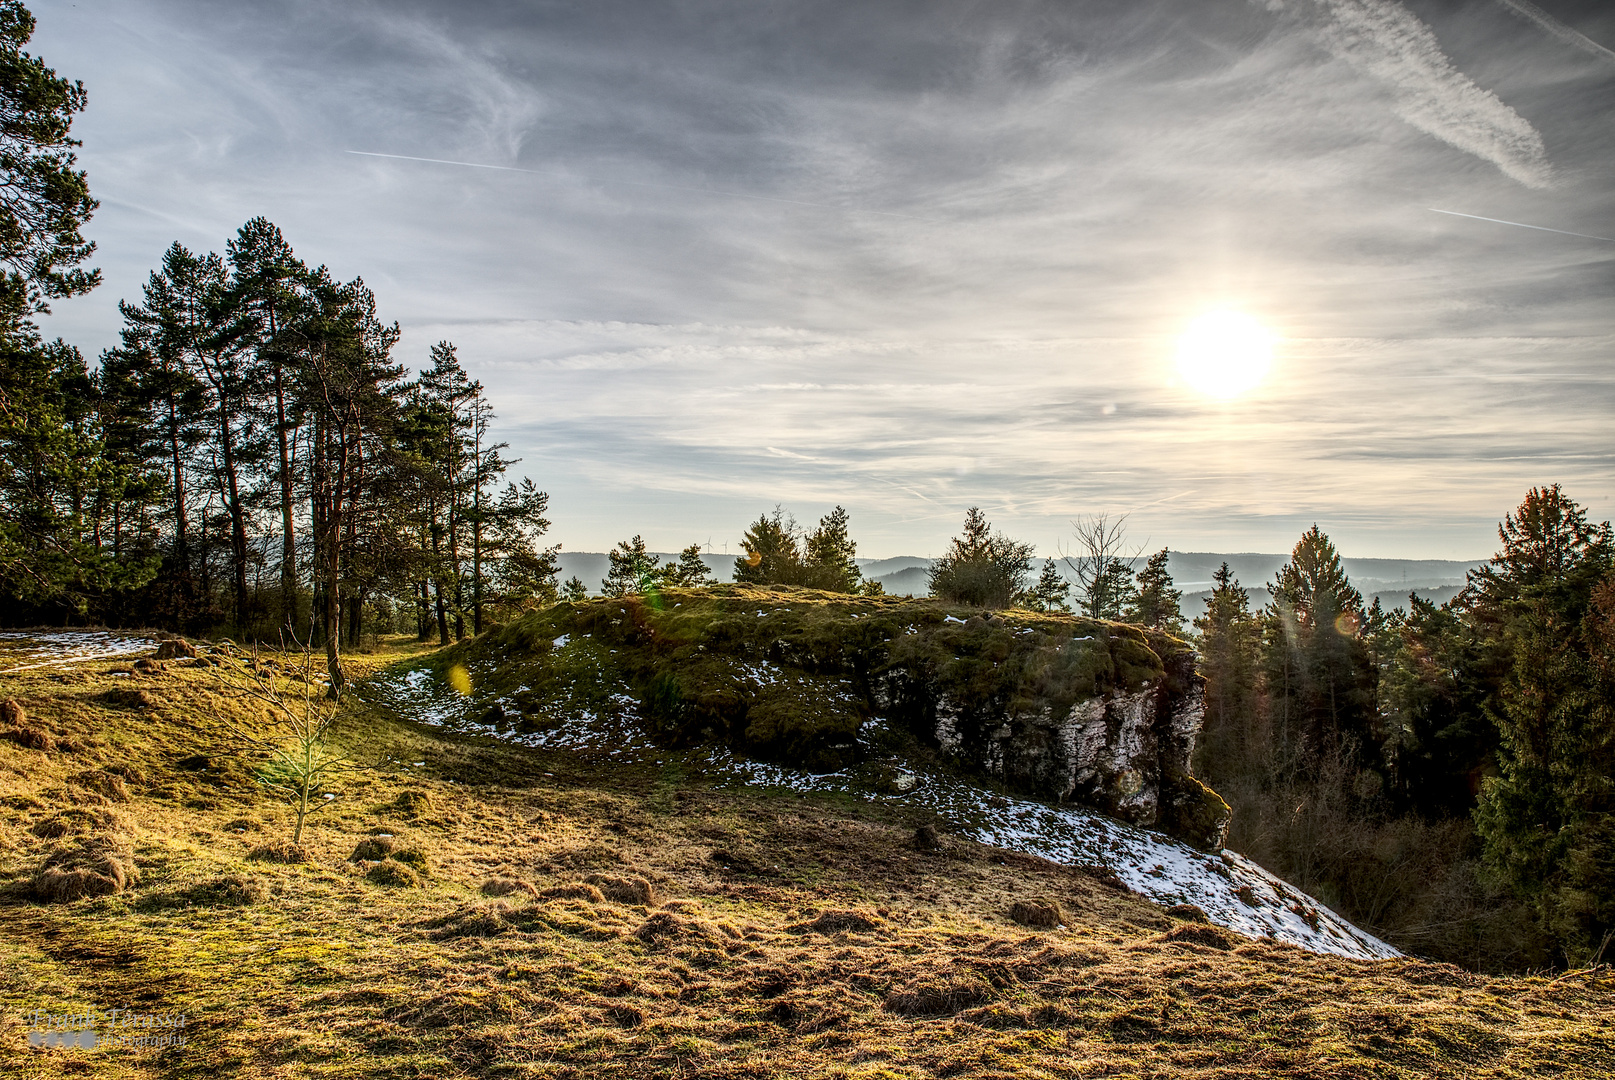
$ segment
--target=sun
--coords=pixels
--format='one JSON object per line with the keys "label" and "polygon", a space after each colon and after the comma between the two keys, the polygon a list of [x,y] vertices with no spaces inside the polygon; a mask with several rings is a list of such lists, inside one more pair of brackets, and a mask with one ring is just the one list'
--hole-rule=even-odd
{"label": "sun", "polygon": [[1179,339],[1177,361],[1179,373],[1195,389],[1209,396],[1228,399],[1249,391],[1261,382],[1271,366],[1275,335],[1250,316],[1232,310],[1216,310],[1200,315],[1193,320]]}

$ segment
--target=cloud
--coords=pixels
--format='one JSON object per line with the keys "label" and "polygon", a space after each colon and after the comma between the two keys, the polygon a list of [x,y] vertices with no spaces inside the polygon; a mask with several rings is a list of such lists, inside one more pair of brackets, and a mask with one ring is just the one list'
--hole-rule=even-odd
{"label": "cloud", "polygon": [[1313,0],[1325,19],[1319,37],[1332,53],[1376,79],[1392,92],[1397,114],[1408,123],[1454,147],[1489,162],[1526,187],[1537,189],[1550,187],[1554,175],[1540,135],[1531,124],[1491,92],[1479,87],[1449,60],[1430,28],[1395,0]]}
{"label": "cloud", "polygon": [[1497,0],[1501,5],[1534,23],[1558,39],[1599,59],[1615,62],[1615,52],[1560,22],[1537,6],[1524,0]]}

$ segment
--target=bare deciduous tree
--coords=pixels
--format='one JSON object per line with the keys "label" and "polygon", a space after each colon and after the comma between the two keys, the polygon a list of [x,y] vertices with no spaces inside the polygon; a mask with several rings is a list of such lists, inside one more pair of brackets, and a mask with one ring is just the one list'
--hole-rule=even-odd
{"label": "bare deciduous tree", "polygon": [[1125,514],[1113,519],[1103,514],[1081,516],[1073,521],[1074,550],[1061,554],[1062,560],[1076,578],[1077,604],[1082,613],[1092,618],[1120,618],[1131,593],[1133,569],[1142,554],[1142,547],[1129,548],[1126,541]]}

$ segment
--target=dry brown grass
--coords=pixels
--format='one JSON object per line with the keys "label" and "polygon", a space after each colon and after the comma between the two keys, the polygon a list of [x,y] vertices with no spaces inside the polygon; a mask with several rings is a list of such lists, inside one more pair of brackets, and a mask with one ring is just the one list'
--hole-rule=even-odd
{"label": "dry brown grass", "polygon": [[[940,850],[918,850],[902,803],[784,797],[710,790],[687,761],[640,772],[443,736],[379,715],[351,724],[347,736],[423,768],[371,775],[305,835],[306,863],[246,861],[265,836],[283,835],[286,811],[254,788],[254,761],[234,753],[210,717],[222,704],[205,669],[175,668],[148,689],[155,703],[136,713],[97,700],[116,681],[91,664],[81,681],[58,681],[47,671],[5,676],[34,726],[77,750],[46,752],[0,741],[0,958],[0,1073],[22,1077],[704,1077],[1426,1077],[1608,1076],[1615,1072],[1615,979],[1607,968],[1555,978],[1490,978],[1416,960],[1365,962],[1319,956],[1177,917],[1088,873],[944,837]],[[188,1014],[188,1046],[165,1051],[27,1050],[20,1014],[34,1007],[63,1012],[128,1007]],[[141,879],[123,892],[47,906],[25,894],[52,851],[118,832]],[[1033,932],[1009,920],[1013,905],[1035,898],[1059,906],[1062,923]],[[129,800],[115,803],[78,780],[90,772],[121,777]],[[421,888],[385,887],[366,877],[379,866],[416,874]],[[348,859],[385,832],[393,844],[378,858]],[[419,853],[425,878],[399,852]]]}

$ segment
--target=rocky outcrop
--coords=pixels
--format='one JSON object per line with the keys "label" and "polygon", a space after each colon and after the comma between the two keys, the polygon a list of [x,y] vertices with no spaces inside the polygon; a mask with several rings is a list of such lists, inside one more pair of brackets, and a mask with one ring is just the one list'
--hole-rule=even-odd
{"label": "rocky outcrop", "polygon": [[1160,829],[1207,850],[1220,849],[1227,828],[1228,806],[1188,773],[1201,718],[1201,692],[1192,649],[1179,638],[1133,626],[1060,615],[1017,611],[988,615],[927,601],[721,586],[559,606],[537,612],[478,641],[467,659],[528,725],[559,723],[568,710],[601,708],[626,683],[655,736],[672,744],[722,742],[753,757],[822,772],[854,765],[864,751],[858,733],[873,716],[931,747],[957,767],[990,775],[1015,792],[1089,806],[1129,822]]}

